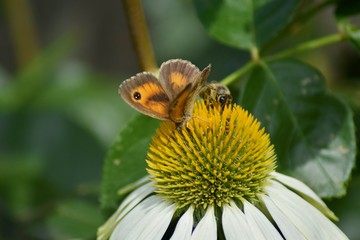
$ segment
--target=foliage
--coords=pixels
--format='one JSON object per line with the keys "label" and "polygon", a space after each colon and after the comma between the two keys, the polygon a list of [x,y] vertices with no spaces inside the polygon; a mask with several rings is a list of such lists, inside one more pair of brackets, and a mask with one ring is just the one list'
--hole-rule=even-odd
{"label": "foliage", "polygon": [[[355,130],[352,112],[348,105],[326,87],[326,79],[319,70],[304,61],[291,58],[300,53],[344,40],[351,42],[358,47],[358,29],[347,20],[348,14],[358,13],[359,8],[351,12],[340,10],[342,3],[327,2],[315,3],[307,5],[300,1],[286,1],[282,0],[268,1],[194,0],[194,5],[199,18],[209,35],[223,44],[248,52],[252,58],[221,81],[228,84],[236,97],[236,102],[254,114],[268,131],[275,146],[278,159],[278,170],[301,179],[311,187],[321,196],[327,198],[344,196],[355,162],[356,149]],[[140,171],[136,173],[132,170],[133,166],[143,165],[146,152],[146,146],[157,125],[153,125],[150,131],[147,117],[141,117],[129,122],[127,128],[132,129],[136,126],[146,125],[146,132],[140,132],[129,135],[128,130],[121,132],[111,148],[105,163],[105,174],[102,187],[102,207],[107,210],[118,203],[123,195],[113,195],[118,190],[124,188],[132,181],[140,179],[145,173]],[[295,26],[299,28],[323,9],[339,3],[337,14],[341,14],[341,18],[334,13],[333,17],[339,19],[339,32],[314,39],[298,39],[295,45],[283,47],[281,43],[288,38]],[[114,162],[117,158],[124,162],[123,168],[114,169]],[[127,165],[125,156],[130,157],[134,165]],[[227,56],[221,56],[225,62]],[[131,147],[124,147],[124,142]],[[125,175],[124,172],[133,172]],[[138,149],[135,154],[134,147]]]}
{"label": "foliage", "polygon": [[[156,24],[150,26],[150,31],[154,31],[154,46],[159,52],[171,45],[167,54],[158,56],[158,59],[185,58],[199,65],[212,64],[213,71],[209,80],[219,79],[230,87],[235,101],[256,116],[269,133],[278,157],[278,170],[303,180],[321,196],[328,199],[341,197],[350,191],[346,198],[333,200],[330,205],[344,222],[340,222],[342,229],[353,239],[360,237],[360,232],[349,219],[354,216],[360,219],[359,195],[357,189],[360,177],[358,171],[353,171],[356,161],[356,128],[360,128],[359,74],[333,87],[328,74],[313,61],[322,47],[342,41],[353,46],[353,51],[360,52],[360,28],[351,22],[351,17],[360,13],[360,4],[344,0],[326,1],[275,0],[271,1],[195,0],[182,12],[172,4],[190,4],[158,0],[161,4],[145,2],[145,11]],[[70,53],[80,44],[65,36],[42,51],[33,62],[12,76],[3,67],[0,71],[0,239],[39,239],[90,238],[94,237],[96,229],[103,221],[97,199],[100,194],[101,207],[106,217],[114,211],[123,197],[129,184],[142,178],[146,173],[145,157],[148,145],[160,121],[138,115],[117,96],[118,84],[128,76],[119,76],[115,79],[90,70],[82,64],[68,61]],[[337,31],[319,36],[317,25],[312,20],[327,9],[334,9],[331,20],[337,22]],[[159,24],[168,24],[166,29],[157,30],[156,16],[173,17],[169,22],[157,19]],[[337,65],[341,65],[341,59],[334,59]],[[194,28],[199,22],[203,28]],[[196,16],[191,15],[191,8],[195,11]],[[189,18],[195,23],[189,25]],[[326,59],[328,53],[322,52]]]}
{"label": "foliage", "polygon": [[[11,79],[3,72],[1,77],[0,100],[0,179],[1,211],[0,238],[13,239],[86,238],[93,237],[102,221],[97,199],[103,158],[106,146],[114,139],[113,132],[119,131],[122,124],[126,119],[119,110],[119,100],[116,92],[117,82],[110,80],[115,83],[111,85],[104,83],[105,76],[93,73],[78,63],[65,63],[65,59],[73,49],[75,43],[73,38],[65,36],[49,47],[30,64]],[[118,124],[111,124],[114,120]]]}

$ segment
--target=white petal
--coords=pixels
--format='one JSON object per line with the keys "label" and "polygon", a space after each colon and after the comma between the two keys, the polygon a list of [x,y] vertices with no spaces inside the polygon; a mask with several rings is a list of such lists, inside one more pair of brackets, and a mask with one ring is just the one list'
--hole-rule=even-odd
{"label": "white petal", "polygon": [[279,232],[278,231],[266,216],[256,207],[250,203],[246,201],[244,201],[244,210],[247,221],[253,232],[255,236],[256,237],[252,239],[277,240],[281,240],[283,239]]}
{"label": "white petal", "polygon": [[304,235],[307,239],[348,239],[341,231],[338,227],[327,218],[313,206],[303,199],[300,196],[289,190],[277,182],[272,182],[275,183],[267,188],[269,196],[276,205],[291,219]]}
{"label": "white petal", "polygon": [[287,217],[273,202],[268,196],[264,195],[261,196],[261,197],[267,208],[272,217],[280,229],[282,233],[285,237],[286,239],[290,239],[297,240],[297,239],[301,240],[305,239],[301,232],[297,229],[293,222],[289,219]]}
{"label": "white petal", "polygon": [[99,240],[104,239],[108,239],[109,236],[119,221],[133,208],[147,196],[153,192],[154,192],[154,188],[151,186],[151,182],[138,188],[131,193],[122,203],[114,214],[108,219],[106,223],[101,226],[98,231],[98,235],[97,239]]}
{"label": "white petal", "polygon": [[119,195],[123,195],[133,191],[133,190],[137,189],[145,184],[151,182],[149,177],[151,176],[147,175],[146,176],[138,180],[123,187],[118,190],[117,193]]}
{"label": "white petal", "polygon": [[160,197],[155,195],[150,197],[146,199],[140,203],[121,220],[115,229],[110,239],[139,239],[137,240],[146,239],[161,239],[165,232],[167,228],[176,209],[174,204],[170,205],[169,201],[165,201]]}
{"label": "white petal", "polygon": [[290,202],[294,199],[288,199],[284,191],[290,191],[286,189],[281,192],[274,191],[274,188],[270,187],[267,190],[269,196],[273,202],[289,219],[302,233],[306,239],[321,239],[324,237],[324,233],[321,233],[321,229],[319,229],[318,223],[313,219],[311,215],[308,214],[307,207],[302,206],[302,204],[298,204],[298,201]]}
{"label": "white petal", "polygon": [[146,240],[149,239],[162,239],[163,236],[167,229],[176,210],[176,208],[175,204],[169,205],[168,206],[169,203],[164,201],[163,206],[159,206],[151,210],[142,221],[146,223],[150,221],[150,224],[141,225],[141,227],[145,226],[145,227],[142,233],[137,239],[142,239]]}
{"label": "white petal", "polygon": [[226,205],[223,207],[222,220],[222,225],[224,233],[226,240],[237,240],[241,237],[242,240],[251,240],[255,239],[253,233],[252,235],[250,227],[246,220],[245,215],[236,205],[234,202],[231,202],[230,205]]}
{"label": "white petal", "polygon": [[210,205],[212,206],[209,206],[204,216],[200,221],[196,227],[191,238],[191,240],[217,240],[217,228],[216,221],[214,213],[214,206]]}
{"label": "white petal", "polygon": [[173,234],[171,238],[171,240],[187,240],[191,238],[191,236],[193,225],[193,215],[194,209],[191,205],[190,208],[182,215],[177,224]]}
{"label": "white petal", "polygon": [[330,218],[337,221],[337,217],[316,194],[315,192],[302,182],[294,178],[275,172],[271,173],[275,178],[277,180],[283,184],[308,197],[309,198],[305,199],[313,205]]}
{"label": "white petal", "polygon": [[308,196],[312,198],[321,204],[321,205],[326,206],[326,205],[317,195],[317,194],[306,185],[302,182],[297,179],[293,178],[283,174],[277,172],[273,172],[272,175],[275,176],[276,180],[280,181],[281,183],[294,189],[297,191],[301,192]]}

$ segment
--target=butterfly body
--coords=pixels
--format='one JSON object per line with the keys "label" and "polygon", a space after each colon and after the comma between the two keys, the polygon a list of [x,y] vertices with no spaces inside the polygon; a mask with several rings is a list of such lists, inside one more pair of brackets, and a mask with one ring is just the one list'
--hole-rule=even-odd
{"label": "butterfly body", "polygon": [[210,65],[202,71],[189,62],[184,60],[177,59],[175,60],[170,60],[162,64],[159,71],[159,78],[155,77],[152,73],[146,72],[140,73],[123,82],[119,88],[119,93],[124,100],[131,106],[138,111],[144,114],[157,119],[173,121],[178,127],[191,117],[194,103],[202,88],[205,84],[210,70]]}

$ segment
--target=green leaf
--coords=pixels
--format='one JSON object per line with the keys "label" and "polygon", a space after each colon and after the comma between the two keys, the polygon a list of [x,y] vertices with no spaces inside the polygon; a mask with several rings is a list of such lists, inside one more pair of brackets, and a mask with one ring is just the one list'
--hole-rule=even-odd
{"label": "green leaf", "polygon": [[[290,21],[295,10],[298,5],[299,1],[295,0],[274,0],[272,1],[267,1],[266,0],[267,4],[260,8],[256,9],[255,20],[255,30],[254,28],[256,38],[256,42],[259,48],[276,36],[278,32],[284,28]],[[253,0],[257,3],[258,1]]]}
{"label": "green leaf", "polygon": [[360,229],[357,224],[353,222],[358,220],[360,215],[360,177],[357,171],[360,169],[357,169],[353,174],[352,178],[349,184],[347,195],[340,199],[333,199],[330,201],[326,201],[326,203],[330,209],[334,211],[341,221],[336,224],[342,229],[349,239],[360,239]]}
{"label": "green leaf", "polygon": [[360,1],[348,0],[338,0],[336,4],[336,7],[335,14],[338,19],[341,19],[349,17],[360,13]]}
{"label": "green leaf", "polygon": [[276,0],[272,1],[260,0],[210,0],[194,0],[195,6],[200,19],[203,24],[209,33],[219,41],[236,48],[249,49],[259,48],[276,35],[289,21],[297,5],[298,0]]}
{"label": "green leaf", "polygon": [[360,52],[360,28],[347,25],[346,27],[345,25],[345,30],[347,33],[350,39],[350,40],[357,50]]}
{"label": "green leaf", "polygon": [[279,170],[302,180],[323,197],[339,196],[345,194],[345,186],[355,162],[355,154],[356,148],[355,143],[354,126],[351,111],[345,103],[326,90],[323,76],[317,70],[306,64],[296,61],[280,61],[257,67],[253,71],[244,88],[240,104],[256,116],[270,134],[272,142],[275,146],[278,159]]}
{"label": "green leaf", "polygon": [[47,221],[47,225],[48,225],[55,239],[92,239],[96,234],[96,230],[102,222],[102,218],[98,206],[93,205],[89,202],[76,200],[71,200],[61,203],[57,208],[55,214],[50,217]]}
{"label": "green leaf", "polygon": [[6,89],[4,93],[6,96],[0,99],[5,102],[0,102],[0,107],[4,107],[12,109],[12,110],[22,108],[29,105],[32,102],[43,92],[47,90],[48,84],[52,82],[55,73],[65,58],[69,55],[75,44],[75,40],[69,35],[64,35],[43,51],[25,68],[11,81],[15,82],[10,87]]}
{"label": "green leaf", "polygon": [[125,127],[123,131],[119,135],[111,147],[108,153],[105,161],[101,191],[101,203],[103,209],[111,211],[117,208],[120,197],[117,193],[119,189],[124,187],[130,184],[146,175],[146,168],[147,166],[145,160],[151,138],[155,133],[155,129],[159,126],[160,121],[141,115],[139,115]]}
{"label": "green leaf", "polygon": [[136,112],[123,101],[118,94],[119,80],[110,78],[101,74],[94,72],[82,65],[77,63],[68,63],[60,68],[54,75],[53,79],[47,87],[32,105],[37,109],[55,109],[65,113],[70,119],[74,120],[89,131],[95,135],[106,148],[113,142],[115,134],[119,132],[120,128],[126,124]]}
{"label": "green leaf", "polygon": [[[0,148],[1,153],[0,158],[0,193],[3,205],[7,210],[9,215],[13,215],[19,218],[27,212],[27,213],[35,208],[36,204],[41,205],[43,200],[40,196],[43,190],[49,190],[44,183],[45,182],[41,175],[41,170],[44,164],[36,157],[18,152],[12,155],[4,153],[4,150]],[[45,197],[45,201],[50,200]],[[41,191],[39,189],[40,185],[41,183]],[[0,141],[1,143],[1,136]]]}

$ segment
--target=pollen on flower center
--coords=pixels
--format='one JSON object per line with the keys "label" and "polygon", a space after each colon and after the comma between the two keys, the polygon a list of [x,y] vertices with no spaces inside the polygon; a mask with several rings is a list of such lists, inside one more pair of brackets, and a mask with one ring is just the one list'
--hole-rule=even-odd
{"label": "pollen on flower center", "polygon": [[260,129],[260,124],[254,117],[237,105],[228,106],[222,111],[216,108],[209,108],[202,101],[195,104],[193,117],[178,131],[172,122],[163,122],[152,140],[147,156],[148,170],[158,194],[177,203],[179,207],[184,207],[190,204],[196,207],[206,207],[212,204],[220,206],[233,200],[240,200],[257,201],[257,195],[262,193],[266,183],[275,167],[275,156],[273,146],[270,142],[268,134],[264,133],[264,128]]}

